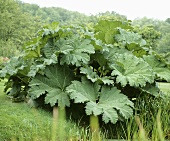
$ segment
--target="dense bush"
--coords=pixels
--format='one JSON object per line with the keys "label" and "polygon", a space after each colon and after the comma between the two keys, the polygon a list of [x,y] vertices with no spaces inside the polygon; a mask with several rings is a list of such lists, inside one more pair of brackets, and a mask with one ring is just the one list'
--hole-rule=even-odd
{"label": "dense bush", "polygon": [[23,100],[25,96],[29,96],[33,99],[37,99],[41,96],[45,97],[43,102],[52,106],[58,106],[59,110],[63,109],[70,106],[70,101],[72,100],[76,103],[80,103],[84,106],[86,115],[90,115],[91,127],[93,128],[97,128],[97,122],[95,126],[93,121],[98,121],[98,116],[102,114],[102,120],[106,123],[110,122],[114,124],[119,120],[127,119],[133,115],[133,110],[134,104],[131,100],[141,95],[147,95],[160,96],[159,89],[156,85],[156,81],[170,81],[170,71],[167,67],[167,65],[160,56],[153,52],[150,52],[147,47],[147,42],[137,33],[133,33],[133,27],[128,21],[108,20],[101,20],[89,31],[87,28],[79,26],[72,26],[62,27],[57,23],[46,26],[38,32],[37,37],[28,42],[24,48],[24,52],[20,56],[12,58],[10,62],[0,71],[0,77],[8,79],[5,90],[11,96],[13,96],[14,100]]}

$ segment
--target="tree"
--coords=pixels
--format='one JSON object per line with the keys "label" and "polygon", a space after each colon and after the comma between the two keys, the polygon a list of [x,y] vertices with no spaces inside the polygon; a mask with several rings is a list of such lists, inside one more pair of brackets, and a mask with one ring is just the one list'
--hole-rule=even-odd
{"label": "tree", "polygon": [[156,51],[158,42],[159,41],[161,37],[161,33],[157,31],[152,27],[154,26],[142,26],[144,27],[135,26],[134,28],[134,32],[136,32],[142,36],[142,38],[146,40],[148,48],[152,48],[151,49]]}
{"label": "tree", "polygon": [[157,31],[162,33],[160,34],[166,34],[168,32],[169,34],[170,30],[170,24],[168,22],[159,20],[151,19],[150,19],[146,17],[142,18],[138,18],[134,20],[133,20],[132,24],[135,25],[139,25],[140,27],[147,26],[151,26]]}
{"label": "tree", "polygon": [[135,19],[132,24],[138,26],[139,34],[141,34],[145,40],[149,41],[148,42],[152,47],[158,54],[167,53],[168,50],[169,52],[169,37],[170,29],[170,25],[168,21],[168,19],[165,21],[156,20],[152,19],[149,19],[145,17],[141,19]]}
{"label": "tree", "polygon": [[170,24],[170,18],[168,18],[164,21]]}
{"label": "tree", "polygon": [[170,52],[170,39],[169,41],[170,37],[170,33],[168,33],[164,36],[163,36],[161,40],[159,41],[157,49],[160,54],[161,52],[161,54]]}
{"label": "tree", "polygon": [[21,51],[22,47],[25,42],[29,40],[33,37],[35,33],[41,25],[40,20],[36,17],[31,16],[29,13],[23,13],[19,4],[18,1],[12,0],[0,0],[0,42],[1,56],[5,56],[10,57],[15,55],[18,54],[18,51]]}

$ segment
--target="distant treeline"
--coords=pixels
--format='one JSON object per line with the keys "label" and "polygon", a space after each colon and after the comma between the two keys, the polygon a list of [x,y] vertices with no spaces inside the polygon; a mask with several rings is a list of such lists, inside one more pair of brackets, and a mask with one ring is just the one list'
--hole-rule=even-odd
{"label": "distant treeline", "polygon": [[[96,22],[101,19],[114,19],[123,21],[128,20],[125,15],[121,15],[113,11],[111,12],[100,13],[93,15],[88,16],[84,14],[75,11],[71,11],[58,7],[39,7],[38,5],[34,4],[25,3],[17,0],[0,0],[0,56],[11,57],[17,55],[22,49],[24,43],[34,37],[39,29],[45,25],[52,22],[60,22],[60,25],[85,25],[89,28],[93,27]],[[166,21],[162,21],[153,19],[149,19],[145,17],[140,19],[135,19],[132,23],[135,27],[134,29],[153,45],[155,46],[154,48],[161,53],[166,53],[170,51],[170,17]],[[149,40],[151,36],[152,40]]]}

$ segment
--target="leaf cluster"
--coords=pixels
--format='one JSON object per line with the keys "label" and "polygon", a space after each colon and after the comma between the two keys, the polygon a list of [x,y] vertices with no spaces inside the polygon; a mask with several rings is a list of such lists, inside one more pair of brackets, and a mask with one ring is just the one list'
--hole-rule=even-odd
{"label": "leaf cluster", "polygon": [[161,80],[170,81],[168,74],[169,70],[166,63],[155,54],[150,54],[149,50],[145,49],[146,41],[138,34],[133,32],[133,28],[129,22],[125,21],[126,22],[111,20],[101,20],[93,27],[93,31],[89,31],[87,28],[79,26],[80,27],[69,26],[65,27],[58,24],[60,23],[53,23],[45,27],[38,32],[37,37],[33,39],[24,46],[24,55],[17,58],[13,58],[0,72],[0,78],[9,78],[5,89],[12,88],[9,93],[14,96],[18,94],[22,95],[23,91],[32,98],[37,100],[41,95],[45,97],[44,103],[49,104],[52,106],[57,105],[61,107],[70,106],[70,100],[73,99],[75,103],[81,103],[85,104],[85,110],[87,115],[102,115],[102,119],[106,123],[110,122],[115,123],[121,119],[126,119],[133,115],[133,104],[130,98],[137,98],[140,94],[159,96],[159,90],[156,86],[156,80]]}

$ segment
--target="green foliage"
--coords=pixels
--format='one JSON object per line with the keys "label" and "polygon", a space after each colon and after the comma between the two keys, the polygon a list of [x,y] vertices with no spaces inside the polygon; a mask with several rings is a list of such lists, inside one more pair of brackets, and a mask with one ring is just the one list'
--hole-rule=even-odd
{"label": "green foliage", "polygon": [[139,33],[147,42],[147,43],[151,49],[155,51],[159,54],[163,54],[163,55],[167,53],[169,49],[169,36],[168,38],[170,31],[170,25],[168,21],[168,19],[165,21],[157,20],[153,19],[149,19],[145,17],[141,19],[135,19],[133,22],[133,23],[135,26],[135,27],[134,31]]}
{"label": "green foliage", "polygon": [[92,21],[94,21],[97,19],[93,16],[88,16],[84,14],[78,12],[72,11],[67,10],[59,7],[42,7],[42,8],[35,4],[21,3],[20,4],[21,8],[24,13],[28,13],[35,17],[39,18],[39,20],[43,23],[50,23],[58,21],[59,22],[63,25],[74,24],[84,24],[88,23]]}
{"label": "green foliage", "polygon": [[29,91],[29,95],[34,99],[38,98],[39,96],[44,94],[46,95],[45,99],[45,103],[48,104],[49,102],[51,106],[54,106],[57,102],[58,104],[58,106],[62,107],[69,106],[70,104],[69,98],[67,93],[66,92],[66,87],[71,84],[71,80],[73,80],[73,76],[74,76],[71,70],[66,66],[55,65],[53,66],[48,66],[44,71],[44,75],[41,75],[39,74],[34,77],[29,84],[29,85],[31,88]]}
{"label": "green foliage", "polygon": [[107,11],[103,13],[99,13],[96,15],[99,19],[100,20],[114,20],[123,21],[127,21],[127,20],[126,16],[122,15],[119,14],[113,11],[109,12],[110,11]]}
{"label": "green foliage", "polygon": [[30,66],[31,62],[25,60],[24,61],[22,57],[12,57],[9,62],[0,70],[0,77],[3,78],[7,78],[8,80],[5,85],[6,85],[4,91],[8,93],[9,96],[13,97],[13,101],[23,101],[25,98],[27,94],[28,88],[28,84],[30,80],[30,79],[27,75],[30,70]]}
{"label": "green foliage", "polygon": [[2,69],[9,60],[9,58],[5,57],[1,57],[0,55],[0,71]]}
{"label": "green foliage", "polygon": [[12,57],[14,58],[10,59],[9,63],[5,66],[4,67],[1,71],[1,75],[0,76],[3,77],[9,78],[11,76],[15,76],[19,74],[24,76],[26,76],[29,71],[29,62],[24,60],[20,57]]}
{"label": "green foliage", "polygon": [[21,50],[24,43],[25,42],[31,39],[31,37],[33,37],[35,33],[41,25],[37,17],[34,17],[27,13],[23,13],[20,6],[18,1],[14,0],[0,0],[0,56],[8,57],[12,57],[18,55],[18,54]]}
{"label": "green foliage", "polygon": [[[170,106],[169,97],[159,98],[161,97],[156,98],[148,97],[145,96],[140,98],[140,102],[139,100],[136,102],[136,106],[135,106],[137,110],[135,115],[140,119],[140,125],[142,126],[145,133],[145,137],[146,138],[142,139],[147,141],[148,139],[152,141],[159,140],[169,140],[170,138],[170,130],[169,111],[170,113],[169,106]],[[135,117],[132,117],[127,123],[127,127],[125,127],[128,131],[127,130],[128,134],[127,138],[130,140],[138,140],[138,139],[140,136],[141,132],[141,128],[139,128],[139,124],[136,120]]]}
{"label": "green foliage", "polygon": [[81,67],[80,69],[80,73],[85,74],[86,74],[86,77],[93,82],[97,82],[110,85],[110,84],[113,85],[114,85],[114,81],[112,80],[110,76],[104,76],[107,74],[107,70],[105,71],[106,70],[101,70],[101,68],[99,68],[99,70],[101,74],[99,75],[98,76],[97,72],[93,71],[93,68],[91,67],[85,66],[87,67]]}
{"label": "green foliage", "polygon": [[13,40],[14,39],[8,39],[10,40],[6,41],[2,39],[0,39],[0,48],[1,52],[0,50],[0,56],[11,58],[11,57],[16,56],[19,54],[19,50],[17,49],[18,47]]}
{"label": "green foliage", "polygon": [[156,51],[157,45],[157,44],[159,40],[161,37],[161,32],[157,31],[152,27],[154,26],[143,26],[142,28],[138,26],[137,25],[134,29],[134,31],[138,33],[138,34],[142,36],[142,38],[146,40],[147,44],[147,45],[149,48],[152,47],[154,51],[155,49]]}
{"label": "green foliage", "polygon": [[136,57],[130,54],[115,54],[113,61],[110,61],[112,62],[114,61],[115,63],[114,64],[110,63],[110,67],[114,69],[113,70],[111,74],[113,76],[117,76],[116,78],[116,82],[121,84],[123,87],[127,85],[128,84],[131,86],[139,87],[140,86],[145,86],[147,82],[152,83],[154,82],[154,76],[152,70],[148,64],[143,59],[139,58]]}
{"label": "green foliage", "polygon": [[[157,41],[160,37],[160,32],[168,37],[164,30],[169,28],[169,23],[162,23],[165,27],[159,28],[154,20],[154,28],[150,26],[145,26],[141,28],[132,26],[130,21],[119,15],[116,18],[115,13],[98,14],[98,17],[92,17],[91,21],[87,16],[74,13],[67,12],[63,9],[49,8],[40,8],[39,6],[26,4],[9,0],[7,4],[2,0],[0,4],[1,9],[0,20],[0,42],[1,56],[11,56],[19,53],[15,50],[20,49],[24,42],[34,36],[31,40],[24,45],[22,55],[11,58],[9,62],[0,71],[0,78],[8,80],[5,86],[5,91],[15,101],[24,100],[27,95],[36,100],[42,97],[44,98],[43,103],[48,104],[52,106],[57,105],[60,107],[72,106],[71,102],[78,103],[85,107],[85,113],[89,116],[96,116],[96,120],[100,114],[104,123],[111,123],[115,124],[118,120],[129,119],[133,114],[134,105],[132,99],[140,100],[141,96],[160,97],[160,89],[156,86],[156,81],[170,81],[169,73],[168,54],[156,54],[155,51],[161,53],[167,51],[159,47],[164,44],[157,45]],[[52,23],[41,28],[35,36],[33,34],[40,25],[40,24],[46,22]],[[61,25],[57,22],[51,22],[56,20],[60,21]],[[12,15],[12,21],[9,20]],[[168,41],[165,45],[168,47]],[[45,18],[44,22],[40,21]],[[82,26],[77,26],[78,23]],[[21,15],[19,17],[15,15]],[[165,61],[165,56],[167,56]]]}
{"label": "green foliage", "polygon": [[126,119],[130,117],[131,116],[133,112],[131,107],[133,107],[133,103],[130,101],[128,99],[125,95],[121,94],[119,90],[115,87],[103,86],[101,89],[101,86],[96,83],[93,83],[89,81],[82,79],[82,82],[77,81],[73,81],[71,85],[67,88],[67,92],[71,93],[70,94],[71,99],[75,99],[75,103],[82,103],[86,102],[86,106],[85,107],[87,116],[88,115],[92,115],[97,116],[101,114],[103,115],[102,118],[105,123],[108,123],[110,120],[113,124],[117,122],[119,116],[121,116]]}
{"label": "green foliage", "polygon": [[160,54],[166,54],[170,52],[170,41],[169,40],[170,36],[170,32],[166,34],[160,39],[162,40],[159,40],[157,48],[157,52]]}
{"label": "green foliage", "polygon": [[97,25],[94,27],[96,35],[95,33],[95,35],[96,39],[99,39],[103,41],[104,43],[109,44],[113,44],[115,41],[114,37],[117,33],[118,35],[118,27],[124,29],[129,29],[133,28],[130,26],[125,22],[126,23],[119,21],[112,21],[103,20],[99,21]]}
{"label": "green foliage", "polygon": [[162,80],[166,80],[164,81],[170,82],[170,75],[169,77],[170,71],[167,66],[166,63],[163,62],[157,58],[155,57],[157,56],[151,55],[147,56],[144,56],[144,60],[151,66],[153,71],[157,78],[161,81]]}
{"label": "green foliage", "polygon": [[132,24],[135,25],[142,27],[146,27],[144,26],[149,27],[151,27],[156,30],[156,31],[161,33],[164,34],[169,33],[170,31],[169,27],[170,25],[168,22],[156,19],[152,19],[145,17],[143,18],[138,18],[133,21]]}
{"label": "green foliage", "polygon": [[125,30],[120,28],[119,30],[120,34],[118,35],[116,35],[116,40],[120,41],[118,42],[123,42],[123,45],[125,43],[129,44],[133,43],[138,44],[141,46],[142,46],[146,45],[146,41],[143,39],[142,39],[141,35],[138,34],[133,32],[128,32]]}
{"label": "green foliage", "polygon": [[74,38],[70,40],[74,43],[69,45],[71,45],[72,49],[71,49],[63,55],[62,54],[61,62],[59,63],[63,64],[65,63],[69,65],[72,64],[72,65],[81,66],[83,64],[88,64],[88,63],[90,60],[90,56],[87,54],[91,54],[95,53],[94,48],[90,43],[91,41],[88,39],[81,39],[77,37]]}
{"label": "green foliage", "polygon": [[[87,115],[102,115],[104,123],[115,123],[119,120],[126,119],[133,115],[133,104],[130,100],[133,98],[137,98],[139,94],[158,96],[159,94],[159,89],[155,87],[156,81],[166,77],[167,75],[162,74],[155,69],[154,64],[150,66],[150,62],[147,58],[150,53],[145,47],[146,41],[138,34],[133,32],[133,28],[129,21],[105,20],[101,20],[94,26],[92,31],[82,26],[60,26],[58,22],[55,22],[42,28],[38,33],[36,38],[34,38],[25,45],[23,55],[17,58],[14,58],[15,62],[11,60],[0,72],[1,78],[8,78],[8,82],[6,85],[6,89],[12,88],[9,94],[15,97],[24,92],[24,96],[29,94],[34,99],[44,96],[45,100],[44,103],[50,103],[53,107],[56,103],[60,107],[70,106],[70,100],[73,99],[75,103],[84,103]],[[155,60],[156,67],[160,67]],[[156,55],[156,59],[161,56]],[[164,68],[168,69],[165,64]]]}

